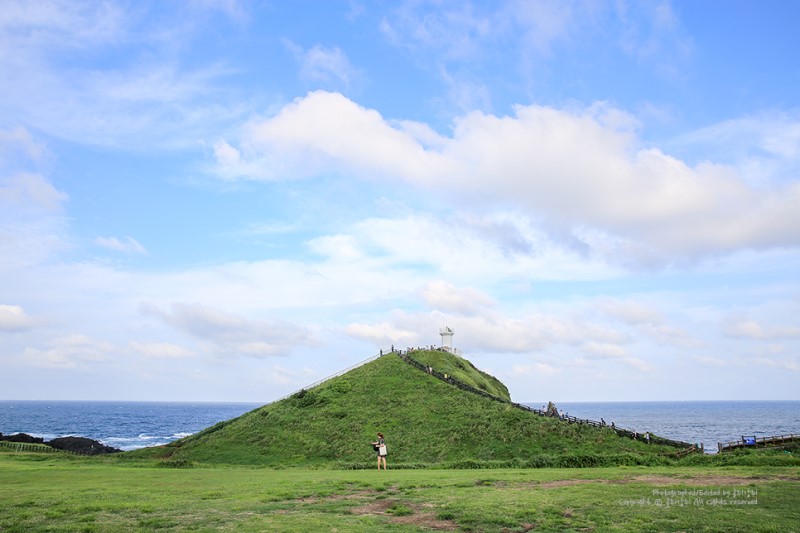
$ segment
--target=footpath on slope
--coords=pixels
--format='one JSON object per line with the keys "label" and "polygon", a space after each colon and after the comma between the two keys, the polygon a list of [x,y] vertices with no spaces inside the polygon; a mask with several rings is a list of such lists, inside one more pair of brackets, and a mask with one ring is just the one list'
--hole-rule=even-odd
{"label": "footpath on slope", "polygon": [[643,433],[635,431],[608,425],[602,422],[586,419],[582,419],[572,416],[561,416],[556,413],[534,408],[498,397],[471,386],[447,374],[442,373],[414,359],[410,354],[414,352],[414,349],[409,349],[405,352],[401,351],[388,352],[396,354],[404,361],[413,367],[468,392],[479,395],[498,402],[509,404],[516,408],[542,416],[553,418],[569,423],[585,424],[597,427],[606,427],[615,431],[618,435],[627,437],[644,442],[667,445],[683,449],[677,454],[681,456],[701,451],[703,450],[694,444],[670,439],[650,434],[649,442]]}
{"label": "footpath on slope", "polygon": [[[611,429],[620,435],[644,442],[648,442],[643,433],[614,426],[609,426],[603,422],[569,416],[561,416],[554,412],[534,408],[501,398],[467,384],[449,375],[440,372],[414,359],[410,354],[418,350],[410,348],[404,351],[395,349],[393,345],[389,351],[380,350],[378,354],[355,364],[347,368],[284,396],[269,403],[276,403],[292,396],[302,391],[308,391],[334,378],[345,374],[381,357],[394,354],[411,366],[463,390],[502,403],[508,404],[518,409],[533,413],[537,415],[557,419],[567,423],[585,424],[597,427],[605,427]],[[666,445],[682,449],[674,455],[681,457],[696,452],[702,453],[703,449],[694,444],[670,439],[650,434],[650,443]]]}

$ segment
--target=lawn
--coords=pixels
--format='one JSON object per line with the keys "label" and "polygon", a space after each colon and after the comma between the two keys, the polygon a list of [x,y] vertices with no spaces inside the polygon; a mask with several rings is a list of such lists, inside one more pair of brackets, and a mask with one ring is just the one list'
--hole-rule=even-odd
{"label": "lawn", "polygon": [[122,531],[221,531],[296,532],[323,531],[354,532],[434,530],[496,532],[529,531],[800,531],[800,467],[630,467],[574,469],[416,470],[346,470],[276,469],[236,466],[165,468],[148,461],[126,463],[110,459],[0,452],[0,532],[59,531],[115,532]]}

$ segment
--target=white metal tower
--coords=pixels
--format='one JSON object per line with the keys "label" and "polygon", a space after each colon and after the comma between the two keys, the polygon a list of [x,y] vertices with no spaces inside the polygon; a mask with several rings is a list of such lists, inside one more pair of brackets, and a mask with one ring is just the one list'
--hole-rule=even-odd
{"label": "white metal tower", "polygon": [[448,352],[452,352],[452,338],[454,334],[454,330],[447,326],[440,328],[440,334],[442,338],[442,343],[441,347]]}

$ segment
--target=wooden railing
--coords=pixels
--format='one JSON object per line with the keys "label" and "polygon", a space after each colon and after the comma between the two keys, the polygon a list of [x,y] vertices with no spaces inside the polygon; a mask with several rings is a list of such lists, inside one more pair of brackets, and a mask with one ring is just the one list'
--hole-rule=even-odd
{"label": "wooden railing", "polygon": [[268,403],[276,403],[295,395],[303,391],[308,391],[336,377],[338,377],[377,359],[383,355],[390,353],[381,351],[380,353],[376,355],[355,364],[345,369],[328,376],[302,388],[285,395]]}
{"label": "wooden railing", "polygon": [[741,440],[718,443],[718,451],[721,452],[729,451],[740,448],[761,447],[770,447],[779,446],[786,443],[796,441],[800,441],[800,435],[796,434],[765,437],[752,437],[748,440],[744,435]]}
{"label": "wooden railing", "polygon": [[618,435],[649,443],[666,445],[682,449],[681,454],[687,454],[702,451],[695,444],[669,439],[655,435],[649,434],[649,441],[647,437],[647,432],[644,433],[609,425],[605,423],[587,419],[582,419],[572,416],[563,416],[510,401],[490,394],[485,391],[476,388],[448,375],[438,371],[413,359],[410,355],[410,351],[394,351],[400,358],[412,366],[461,389],[487,398],[496,401],[509,404],[518,409],[524,410],[539,415],[557,419],[567,423],[609,428],[615,431]]}
{"label": "wooden railing", "polygon": [[11,449],[16,452],[24,452],[47,453],[62,452],[65,450],[61,450],[42,444],[37,444],[7,441],[0,441],[0,446]]}
{"label": "wooden railing", "polygon": [[650,434],[649,442],[644,433],[608,425],[603,422],[569,416],[554,415],[543,410],[516,403],[494,395],[465,383],[449,375],[440,372],[414,359],[410,355],[414,350],[398,350],[393,347],[389,350],[381,350],[378,354],[302,388],[277,399],[269,403],[276,403],[301,392],[310,390],[332,379],[375,360],[382,356],[394,354],[410,365],[441,380],[468,392],[479,395],[491,400],[512,405],[513,407],[539,415],[558,419],[567,423],[590,425],[596,427],[605,427],[615,431],[618,435],[627,437],[644,442],[667,445],[683,449],[681,453],[691,453],[702,450],[693,444],[665,438]]}

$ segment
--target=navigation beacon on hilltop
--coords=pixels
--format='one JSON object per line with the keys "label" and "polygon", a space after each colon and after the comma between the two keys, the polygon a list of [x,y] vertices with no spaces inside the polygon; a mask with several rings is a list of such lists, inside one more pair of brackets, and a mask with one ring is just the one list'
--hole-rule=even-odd
{"label": "navigation beacon on hilltop", "polygon": [[443,326],[445,327],[440,328],[440,334],[442,338],[441,349],[448,352],[460,356],[462,351],[452,347],[452,338],[454,334],[454,329],[448,326]]}

